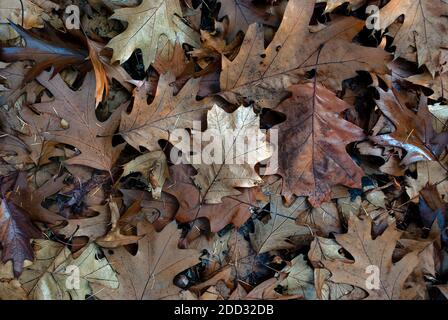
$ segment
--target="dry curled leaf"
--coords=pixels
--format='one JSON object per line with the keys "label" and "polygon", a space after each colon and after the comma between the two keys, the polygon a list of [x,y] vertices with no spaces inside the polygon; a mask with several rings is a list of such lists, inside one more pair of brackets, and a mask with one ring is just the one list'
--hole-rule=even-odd
{"label": "dry curled leaf", "polygon": [[161,196],[162,188],[165,182],[169,175],[166,156],[162,151],[154,151],[140,156],[129,162],[123,166],[123,170],[122,177],[132,173],[137,172],[141,173],[143,177],[147,180],[148,184],[148,191],[151,191],[152,195],[155,199],[159,199]]}
{"label": "dry curled leaf", "polygon": [[420,102],[417,115],[408,108],[402,96],[394,89],[386,92],[379,88],[380,98],[377,102],[378,106],[381,110],[393,123],[396,129],[395,131],[389,134],[378,135],[370,138],[377,144],[402,148],[408,152],[402,162],[406,165],[419,161],[436,160],[438,156],[442,153],[447,144],[446,133],[437,135],[433,127],[432,118],[427,105],[427,98],[422,95],[420,98]]}

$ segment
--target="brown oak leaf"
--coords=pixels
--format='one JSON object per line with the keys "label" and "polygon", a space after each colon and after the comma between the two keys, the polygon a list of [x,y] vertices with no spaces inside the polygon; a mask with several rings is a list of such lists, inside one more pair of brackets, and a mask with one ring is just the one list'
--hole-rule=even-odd
{"label": "brown oak leaf", "polygon": [[396,47],[395,56],[397,57],[406,56],[410,46],[415,47],[417,52],[417,60],[419,66],[426,65],[433,77],[438,71],[442,71],[442,67],[448,62],[448,54],[442,52],[448,48],[448,44],[446,16],[448,15],[448,3],[443,0],[428,1],[424,0],[393,0],[380,10],[380,27],[383,31],[392,24],[402,15],[404,15],[404,22],[400,27],[396,35],[393,43]]}
{"label": "brown oak leaf", "polygon": [[254,222],[255,226],[254,233],[250,234],[251,243],[258,255],[272,250],[291,249],[297,246],[298,243],[303,242],[301,243],[311,242],[312,236],[308,227],[298,225],[296,222],[297,217],[307,209],[306,199],[303,197],[288,207],[284,206],[280,195],[272,195],[270,203],[270,220],[266,223],[256,220]]}
{"label": "brown oak leaf", "polygon": [[223,65],[220,79],[222,94],[229,102],[236,103],[245,100],[254,101],[261,106],[270,108],[274,107],[288,95],[285,88],[302,80],[308,71],[316,69],[317,76],[328,89],[342,90],[341,82],[345,79],[356,76],[356,71],[362,70],[380,74],[386,74],[385,62],[389,61],[389,55],[384,50],[377,48],[368,48],[352,43],[352,39],[364,26],[364,21],[358,20],[352,17],[337,19],[332,23],[314,30],[308,26],[314,10],[315,0],[291,0],[288,4],[281,24],[269,46],[264,50],[264,34],[262,26],[257,24],[252,24],[249,28],[237,57],[231,62],[223,56]]}
{"label": "brown oak leaf", "polygon": [[165,299],[171,299],[177,296],[181,290],[173,284],[174,277],[179,273],[191,267],[199,262],[200,252],[192,249],[178,249],[178,243],[181,232],[177,227],[175,222],[170,223],[158,234],[152,225],[146,221],[141,221],[138,226],[138,235],[144,236],[138,243],[138,252],[133,256],[123,247],[116,249],[113,254],[106,253],[106,256],[113,268],[118,274],[119,288],[115,290],[93,286],[97,297],[101,299],[126,299],[148,300]]}
{"label": "brown oak leaf", "polygon": [[296,85],[289,88],[293,96],[281,103],[276,110],[285,113],[287,117],[286,121],[278,126],[279,154],[285,155],[279,158],[279,168],[278,172],[283,178],[282,194],[289,200],[293,194],[300,196],[309,196],[308,201],[315,207],[330,200],[331,188],[336,185],[340,184],[355,188],[361,186],[361,179],[364,173],[354,162],[346,152],[346,144],[364,139],[364,134],[360,128],[342,119],[338,114],[350,107],[347,103],[339,99],[335,95],[320,84],[309,84]]}
{"label": "brown oak leaf", "polygon": [[[215,104],[207,114],[207,130],[202,133],[197,130],[192,130],[193,155],[189,155],[190,145],[186,145],[182,138],[174,146],[189,156],[187,160],[192,163],[198,173],[193,178],[195,183],[200,189],[202,198],[204,203],[212,204],[221,203],[223,197],[240,195],[241,191],[235,188],[251,188],[260,184],[262,180],[254,168],[256,164],[269,158],[272,153],[272,147],[267,141],[266,134],[260,130],[260,119],[251,107],[240,106],[237,110],[229,114]],[[211,144],[205,142],[213,140]]]}
{"label": "brown oak leaf", "polygon": [[203,118],[208,107],[205,101],[196,101],[196,94],[199,88],[199,79],[190,79],[176,96],[173,95],[175,88],[170,84],[176,80],[173,74],[169,73],[160,77],[155,98],[149,105],[147,102],[146,84],[134,91],[134,102],[132,110],[130,113],[123,112],[120,128],[120,133],[128,143],[137,149],[141,146],[145,147],[151,151],[159,150],[161,149],[158,143],[160,139],[171,141],[170,133],[176,129],[193,128],[193,121],[199,121]]}
{"label": "brown oak leaf", "polygon": [[50,210],[42,206],[45,199],[61,190],[64,185],[64,179],[68,176],[65,174],[59,177],[55,177],[51,178],[37,189],[32,188],[26,179],[26,175],[19,175],[16,184],[15,191],[12,195],[12,199],[14,203],[23,208],[30,214],[31,219],[50,224],[51,225],[56,225],[64,221],[65,218]]}
{"label": "brown oak leaf", "polygon": [[[346,283],[364,289],[370,295],[365,299],[390,300],[395,300],[401,298],[404,283],[418,263],[418,252],[412,252],[406,255],[399,261],[395,263],[392,262],[392,257],[397,241],[401,236],[401,232],[397,231],[392,224],[379,236],[373,239],[371,233],[372,225],[372,221],[366,217],[362,221],[353,214],[349,219],[348,233],[336,236],[336,241],[353,256],[355,262],[349,263],[338,260],[334,261],[326,260],[322,261],[324,265],[332,274],[330,280],[337,283]],[[379,271],[379,289],[368,286],[372,272],[367,270],[372,266],[377,267]]]}
{"label": "brown oak leaf", "polygon": [[95,79],[93,73],[88,73],[84,81],[82,86],[78,91],[74,91],[69,88],[58,74],[52,79],[50,79],[51,72],[47,72],[40,75],[37,80],[51,92],[54,97],[52,101],[34,104],[34,108],[41,112],[55,115],[64,120],[68,123],[68,129],[51,130],[42,134],[48,140],[64,143],[76,147],[81,153],[66,161],[67,164],[75,164],[82,165],[106,171],[110,170],[115,162],[124,145],[112,146],[112,137],[119,124],[121,114],[120,109],[113,113],[107,121],[101,123],[97,118],[95,112]]}
{"label": "brown oak leaf", "polygon": [[44,70],[52,66],[54,67],[53,75],[66,68],[71,65],[80,65],[84,63],[88,53],[84,46],[78,45],[85,43],[77,33],[66,34],[59,32],[48,26],[41,30],[36,29],[30,30],[25,30],[20,26],[10,22],[10,26],[26,41],[26,47],[4,47],[0,48],[0,60],[8,62],[13,62],[19,60],[33,60],[37,63],[25,74],[24,82],[28,82],[36,77]]}
{"label": "brown oak leaf", "polygon": [[112,60],[122,63],[126,61],[137,48],[142,50],[144,66],[147,68],[155,61],[157,54],[168,56],[173,52],[172,48],[176,42],[185,43],[198,47],[200,46],[199,35],[182,20],[182,11],[179,0],[143,0],[139,6],[127,8],[116,9],[111,18],[128,21],[128,25],[125,31],[112,39],[107,46],[114,50]]}

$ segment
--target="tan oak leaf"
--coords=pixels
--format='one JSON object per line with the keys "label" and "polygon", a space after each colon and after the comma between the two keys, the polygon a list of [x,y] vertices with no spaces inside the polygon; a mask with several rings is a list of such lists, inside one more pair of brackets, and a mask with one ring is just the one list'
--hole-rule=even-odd
{"label": "tan oak leaf", "polygon": [[[32,265],[26,268],[19,279],[29,298],[37,300],[84,300],[92,295],[91,284],[96,283],[111,288],[118,288],[118,280],[116,274],[105,257],[100,258],[101,254],[98,247],[94,244],[88,245],[78,257],[74,257],[68,248],[60,243],[47,240],[33,240],[33,244],[35,252],[35,259]],[[70,288],[66,283],[70,283],[75,267],[79,275],[79,287],[74,285]]]}
{"label": "tan oak leaf", "polygon": [[173,284],[174,277],[179,273],[191,267],[199,262],[200,252],[192,249],[178,249],[178,243],[181,232],[177,227],[175,222],[170,223],[158,234],[153,226],[146,221],[141,221],[138,226],[138,235],[144,236],[138,243],[138,251],[135,255],[131,255],[126,249],[122,247],[114,250],[113,254],[105,254],[118,274],[119,286],[116,290],[105,288],[95,287],[97,292],[96,296],[101,299],[110,299],[114,300],[125,299],[149,300],[168,299],[172,299],[179,295],[181,289]]}
{"label": "tan oak leaf", "polygon": [[147,68],[154,62],[158,54],[165,56],[171,55],[176,41],[182,43],[187,43],[196,47],[200,47],[199,35],[182,20],[182,11],[179,0],[143,0],[139,6],[135,7],[116,9],[114,13],[110,18],[126,21],[128,25],[125,31],[115,37],[106,45],[114,50],[112,60],[122,63],[126,61],[137,48],[142,50],[144,66]]}
{"label": "tan oak leaf", "polygon": [[[194,181],[201,191],[201,196],[205,203],[221,203],[223,197],[241,195],[240,191],[234,188],[250,188],[258,185],[263,181],[254,169],[255,164],[269,158],[272,152],[270,145],[267,141],[266,134],[260,130],[260,120],[251,107],[240,107],[232,113],[227,113],[215,104],[207,115],[207,130],[203,133],[193,130],[193,155],[188,159],[199,173],[194,176]],[[185,145],[181,140],[179,149],[183,151]],[[208,145],[205,141],[211,141]],[[201,161],[197,161],[199,156]],[[204,138],[206,133],[208,137]]]}
{"label": "tan oak leaf", "polygon": [[[393,252],[398,240],[401,236],[400,232],[396,230],[395,226],[391,225],[379,236],[373,239],[371,233],[372,225],[372,221],[366,217],[362,220],[353,215],[349,219],[348,233],[336,236],[336,240],[343,248],[349,252],[354,259],[350,264],[340,260],[322,260],[323,264],[332,274],[330,280],[337,283],[342,283],[349,284],[364,289],[368,294],[367,299],[388,300],[395,300],[401,298],[404,283],[408,277],[416,267],[418,263],[418,252],[412,252],[404,256],[400,261],[393,263],[392,258]],[[378,288],[371,286],[372,282],[370,276],[377,270],[379,278]]]}
{"label": "tan oak leaf", "polygon": [[147,102],[147,94],[146,85],[144,85],[134,91],[134,102],[132,110],[129,114],[123,111],[120,127],[120,133],[128,143],[137,149],[141,146],[153,151],[162,149],[157,142],[162,139],[172,141],[171,133],[177,129],[192,128],[195,121],[201,121],[209,107],[205,101],[196,101],[196,94],[199,88],[200,79],[192,79],[187,82],[178,94],[174,96],[174,87],[170,84],[175,81],[175,75],[168,73],[161,76],[159,80],[156,94],[153,101],[149,105]]}
{"label": "tan oak leaf", "polygon": [[443,0],[436,0],[432,1],[422,0],[392,0],[380,10],[380,26],[383,31],[392,24],[402,15],[404,15],[404,22],[400,27],[396,35],[393,43],[396,47],[395,56],[398,57],[406,56],[410,46],[415,47],[417,52],[417,60],[419,66],[426,65],[433,77],[437,72],[442,71],[442,67],[448,62],[448,55],[446,51],[448,47],[448,38],[445,34],[448,32],[446,18],[448,14],[448,3]]}

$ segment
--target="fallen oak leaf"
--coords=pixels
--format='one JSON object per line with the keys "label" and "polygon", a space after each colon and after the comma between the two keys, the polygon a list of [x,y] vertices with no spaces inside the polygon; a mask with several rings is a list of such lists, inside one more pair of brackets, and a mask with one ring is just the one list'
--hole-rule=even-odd
{"label": "fallen oak leaf", "polygon": [[135,82],[125,70],[122,66],[113,64],[110,61],[110,53],[103,50],[105,46],[98,42],[92,40],[87,37],[86,38],[89,51],[89,57],[95,73],[96,83],[96,88],[95,92],[96,100],[96,107],[102,101],[104,92],[104,98],[107,98],[109,93],[109,81],[116,80],[127,90],[131,92]]}
{"label": "fallen oak leaf", "polygon": [[302,197],[288,207],[284,207],[281,195],[272,195],[270,203],[270,220],[266,223],[256,220],[254,222],[255,227],[254,232],[250,234],[251,243],[257,253],[260,254],[274,250],[287,249],[291,249],[295,247],[298,242],[311,242],[312,235],[309,227],[301,226],[296,223],[297,217],[307,209],[306,198]]}
{"label": "fallen oak leaf", "polygon": [[335,283],[329,280],[331,276],[331,274],[327,269],[323,268],[315,268],[314,271],[314,279],[316,291],[316,295],[319,300],[360,300],[364,299],[368,295],[361,289],[348,284],[340,283]]}
{"label": "fallen oak leaf", "polygon": [[[336,241],[353,256],[355,262],[349,263],[339,261],[323,260],[322,262],[327,269],[332,273],[331,280],[337,283],[346,283],[363,289],[370,295],[365,299],[392,300],[399,299],[404,291],[403,286],[406,280],[418,264],[418,252],[413,252],[409,253],[396,263],[392,263],[392,255],[398,240],[402,234],[392,225],[388,226],[386,230],[373,240],[371,233],[372,224],[371,219],[366,217],[362,220],[353,215],[349,219],[348,233],[336,236]],[[380,280],[378,289],[365,285],[369,282],[368,278],[372,272],[367,272],[369,266],[374,266],[378,267]]]}
{"label": "fallen oak leaf", "polygon": [[312,206],[317,207],[324,202],[330,201],[331,187],[340,184],[354,188],[361,187],[361,179],[364,173],[354,162],[346,152],[345,146],[352,142],[361,140],[365,137],[362,129],[342,119],[338,114],[351,107],[347,103],[336,97],[334,93],[317,83],[290,86],[292,97],[281,103],[275,110],[286,114],[287,120],[278,126],[278,153],[285,156],[279,158],[279,164],[278,174],[283,177],[282,193],[289,202],[293,195],[302,196],[308,196],[308,200]]}
{"label": "fallen oak leaf", "polygon": [[49,163],[51,157],[56,156],[54,148],[58,143],[47,141],[42,137],[42,133],[51,129],[56,129],[59,125],[56,117],[48,114],[42,114],[38,115],[27,106],[22,106],[20,113],[21,117],[24,122],[24,130],[27,130],[26,134],[21,134],[20,139],[26,143],[30,151],[30,157],[36,166],[44,165]]}
{"label": "fallen oak leaf", "polygon": [[371,137],[370,139],[377,144],[382,145],[402,148],[408,152],[402,161],[402,164],[407,165],[415,162],[429,160],[436,160],[447,145],[438,141],[438,137],[443,137],[440,135],[436,135],[432,122],[432,116],[428,109],[426,96],[421,95],[419,104],[418,113],[416,114],[407,107],[401,94],[394,89],[387,91],[377,88],[381,97],[377,101],[377,105],[387,118],[391,120],[394,125],[396,130],[389,134],[384,134]]}
{"label": "fallen oak leaf", "polygon": [[236,56],[243,40],[243,36],[239,34],[229,43],[224,38],[228,27],[228,23],[220,22],[215,21],[215,27],[213,32],[201,30],[201,48],[196,48],[189,52],[202,69],[207,70],[207,67],[217,64],[219,67],[221,64],[221,55],[225,56],[232,61]]}
{"label": "fallen oak leaf", "polygon": [[114,14],[109,18],[128,21],[128,25],[125,31],[112,39],[106,46],[114,49],[112,60],[113,62],[118,60],[121,64],[127,60],[136,49],[141,49],[143,56],[143,62],[146,69],[155,61],[157,54],[168,55],[172,52],[171,48],[176,42],[185,43],[198,47],[200,46],[198,34],[182,20],[182,11],[179,0],[143,0],[139,6],[128,8],[116,9]]}
{"label": "fallen oak leaf", "polygon": [[417,61],[419,66],[426,65],[433,78],[438,71],[442,71],[443,66],[448,62],[448,55],[442,53],[448,46],[448,39],[444,36],[447,32],[446,23],[446,17],[448,14],[448,3],[442,0],[431,1],[417,0],[392,0],[379,11],[381,17],[380,22],[380,27],[383,31],[392,24],[402,15],[404,15],[404,21],[395,37],[393,44],[396,48],[395,55],[397,57],[406,56],[410,46],[416,48],[417,54]]}
{"label": "fallen oak leaf", "polygon": [[119,209],[116,202],[110,201],[109,205],[111,213],[111,221],[112,227],[110,231],[105,235],[95,240],[98,245],[104,248],[115,248],[126,245],[134,243],[138,243],[138,241],[143,237],[141,236],[125,235],[121,233],[121,229],[118,223],[120,216]]}
{"label": "fallen oak leaf", "polygon": [[159,199],[161,196],[162,188],[166,180],[169,176],[167,161],[165,154],[161,151],[154,151],[142,155],[127,163],[123,167],[123,172],[121,176],[122,178],[134,172],[138,172],[142,174],[143,178],[147,180],[148,187],[148,191],[150,191],[155,199]]}
{"label": "fallen oak leaf", "polygon": [[87,209],[91,210],[97,213],[97,215],[93,216],[77,218],[71,218],[66,220],[66,224],[62,227],[56,227],[51,229],[57,234],[63,236],[67,238],[80,237],[87,237],[89,241],[93,241],[100,237],[104,236],[107,233],[111,215],[106,205],[100,205],[96,206],[89,206]]}
{"label": "fallen oak leaf", "polygon": [[175,197],[163,191],[160,199],[155,199],[150,193],[146,191],[126,189],[120,189],[120,191],[123,195],[123,200],[128,209],[123,216],[121,216],[119,223],[125,225],[129,224],[133,226],[137,226],[138,222],[146,219],[147,221],[151,222],[155,229],[159,232],[168,224],[173,220],[176,213],[178,211],[179,205]]}
{"label": "fallen oak leaf", "polygon": [[12,201],[17,205],[25,209],[30,215],[31,219],[49,224],[53,226],[59,225],[61,222],[65,221],[65,218],[54,212],[42,206],[45,199],[61,190],[64,185],[64,181],[68,174],[64,174],[59,177],[52,177],[45,183],[36,189],[34,189],[28,184],[26,175],[19,176],[19,177],[16,183],[15,191],[12,195]]}
{"label": "fallen oak leaf", "polygon": [[[94,244],[88,245],[78,257],[74,257],[68,248],[60,243],[47,240],[34,240],[33,243],[36,257],[33,264],[26,268],[19,279],[29,298],[37,300],[84,300],[92,295],[91,285],[98,284],[111,288],[117,288],[119,284],[116,274],[105,257],[101,255],[99,248]],[[79,287],[66,285],[72,275],[74,266],[79,270]]]}
{"label": "fallen oak leaf", "polygon": [[167,57],[163,55],[158,55],[154,61],[153,66],[160,75],[170,73],[174,75],[176,79],[195,73],[195,64],[188,60],[185,54],[184,49],[180,43],[176,41],[171,57]]}
{"label": "fallen oak leaf", "polygon": [[103,93],[107,99],[109,92],[109,87],[107,75],[106,71],[103,64],[100,59],[98,52],[96,51],[92,40],[91,40],[86,37],[87,44],[88,48],[89,56],[94,72],[96,81],[95,98],[95,106],[96,108],[103,99]]}
{"label": "fallen oak leaf", "polygon": [[71,90],[65,83],[59,75],[57,75],[50,79],[51,72],[44,72],[37,79],[40,83],[50,91],[54,97],[53,101],[37,103],[32,106],[41,112],[55,115],[68,122],[68,129],[51,130],[42,134],[48,140],[75,146],[82,153],[66,161],[67,164],[75,164],[87,166],[101,170],[108,171],[110,170],[124,147],[124,144],[116,146],[112,146],[112,137],[120,122],[121,110],[117,110],[110,116],[108,120],[102,123],[98,121],[95,112],[95,80],[92,73],[87,74],[81,87],[78,91]]}
{"label": "fallen oak leaf", "polygon": [[429,105],[428,107],[429,111],[433,117],[433,124],[434,128],[437,133],[441,133],[448,130],[446,130],[448,123],[448,105],[444,105],[440,103],[436,103],[433,105]]}
{"label": "fallen oak leaf", "polygon": [[[234,188],[251,188],[260,184],[262,180],[254,168],[255,164],[267,159],[272,155],[272,147],[267,141],[266,134],[260,130],[259,116],[249,107],[240,106],[237,110],[229,114],[215,104],[207,114],[207,130],[204,134],[192,129],[193,143],[193,156],[189,154],[190,146],[185,146],[185,141],[180,140],[175,146],[187,155],[187,161],[193,164],[198,173],[193,178],[196,185],[201,189],[201,198],[204,203],[213,204],[222,202],[222,197],[241,195],[240,191]],[[213,143],[203,146],[206,135],[213,137]],[[210,147],[214,152],[209,154],[205,151]],[[195,157],[200,157],[201,161],[197,161]],[[200,150],[200,155],[195,151]]]}
{"label": "fallen oak leaf", "polygon": [[126,141],[132,146],[137,149],[142,146],[152,151],[161,149],[158,141],[162,139],[172,142],[171,132],[177,129],[192,128],[195,121],[201,121],[208,107],[207,100],[197,101],[195,97],[199,87],[199,79],[190,79],[176,96],[173,95],[175,88],[170,84],[176,80],[172,73],[168,73],[160,76],[155,97],[153,101],[148,105],[147,101],[146,84],[134,90],[134,102],[132,110],[129,114],[123,111],[120,127],[120,133]]}
{"label": "fallen oak leaf", "polygon": [[298,295],[303,296],[305,300],[316,300],[316,289],[314,283],[314,270],[310,267],[302,254],[294,258],[281,272],[288,275],[281,281],[279,285],[283,287],[285,291],[283,292],[289,295]]}
{"label": "fallen oak leaf", "polygon": [[176,275],[198,263],[200,254],[198,251],[190,249],[178,249],[178,241],[181,233],[175,222],[170,223],[158,234],[152,225],[146,221],[141,221],[138,226],[138,235],[145,236],[138,242],[139,248],[137,252],[134,256],[129,253],[122,247],[115,250],[113,254],[105,253],[113,267],[117,272],[120,285],[117,290],[95,286],[96,296],[101,299],[127,299],[150,300],[175,298],[181,290],[173,284],[173,280]]}

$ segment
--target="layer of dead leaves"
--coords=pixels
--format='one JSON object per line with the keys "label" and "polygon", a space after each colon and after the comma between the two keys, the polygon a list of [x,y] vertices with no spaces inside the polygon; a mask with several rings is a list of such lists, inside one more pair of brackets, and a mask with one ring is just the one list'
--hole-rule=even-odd
{"label": "layer of dead leaves", "polygon": [[[448,4],[446,0],[120,0],[21,0],[2,0],[0,6],[0,299],[190,299],[194,300],[273,299],[446,299],[448,290],[447,168],[448,118]],[[181,128],[188,137],[196,131],[217,130],[224,138],[229,130],[267,129],[265,146],[254,155],[259,164],[173,164],[169,157],[176,139],[170,133]],[[65,29],[65,7],[73,3],[81,8],[81,30]],[[368,4],[380,7],[379,30],[366,29]],[[278,156],[277,170],[261,176],[261,168]],[[66,286],[75,268],[80,276],[80,287]],[[372,267],[379,272],[378,286],[370,287]],[[275,152],[266,145],[275,134],[279,137]]]}

